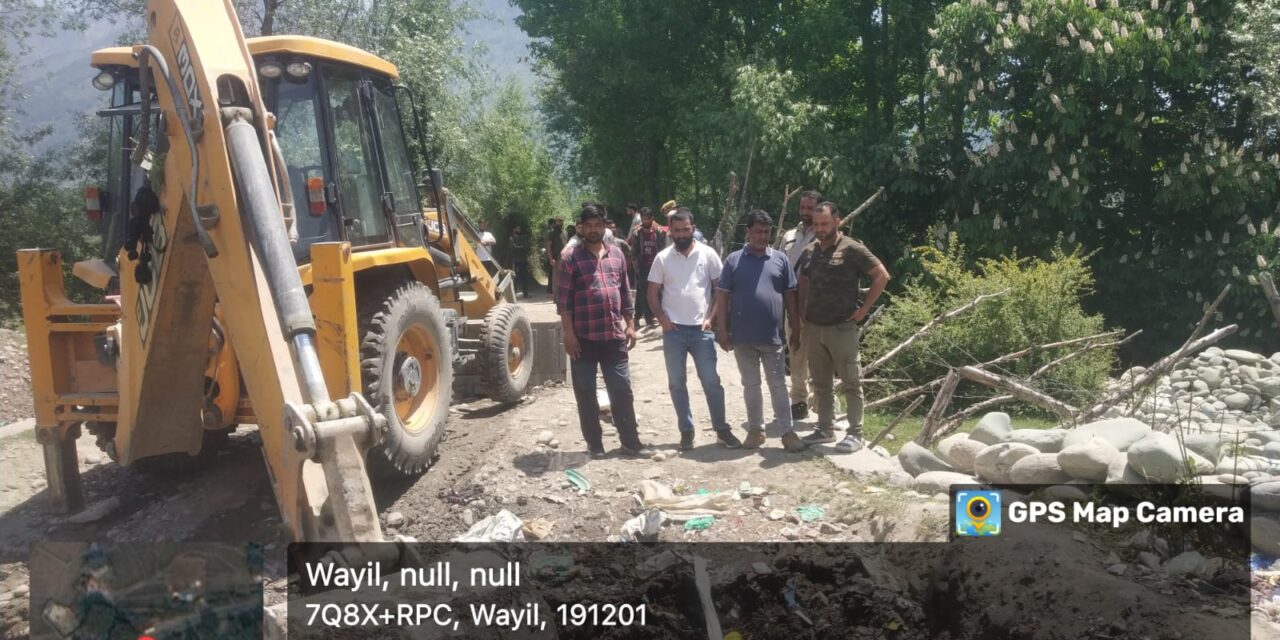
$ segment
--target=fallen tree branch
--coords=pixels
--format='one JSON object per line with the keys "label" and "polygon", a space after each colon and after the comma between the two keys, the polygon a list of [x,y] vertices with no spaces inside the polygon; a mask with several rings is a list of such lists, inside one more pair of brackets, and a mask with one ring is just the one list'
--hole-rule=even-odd
{"label": "fallen tree branch", "polygon": [[954,392],[961,379],[955,369],[950,369],[946,375],[939,391],[930,409],[925,416],[921,430],[918,434],[916,440],[918,444],[924,445],[929,442],[933,433],[937,428],[953,398]]}
{"label": "fallen tree branch", "polygon": [[1280,324],[1280,291],[1278,291],[1271,273],[1262,273],[1258,275],[1259,283],[1268,302],[1271,311],[1277,323]]}
{"label": "fallen tree branch", "polygon": [[1073,420],[1078,410],[1071,406],[1011,378],[994,374],[975,367],[967,366],[958,369],[958,374],[971,381],[1001,390],[1031,404],[1042,407],[1068,420]]}
{"label": "fallen tree branch", "polygon": [[1118,336],[1123,334],[1123,330],[1116,330],[1098,334],[1034,346],[1004,355],[977,366],[985,369],[1012,360],[1027,356],[1033,353],[1085,343],[1100,339]]}
{"label": "fallen tree branch", "polygon": [[1135,395],[1141,389],[1157,380],[1186,356],[1200,351],[1237,331],[1239,326],[1233,324],[1221,328],[1197,340],[1185,344],[1172,354],[1163,358],[1144,372],[1128,387],[1116,390],[1106,395],[1102,401],[1079,414],[1075,419],[1079,422],[1092,421],[1120,402]]}
{"label": "fallen tree branch", "polygon": [[873,310],[860,327],[860,334],[864,335],[876,322],[880,317],[885,309],[885,305],[879,305]]}
{"label": "fallen tree branch", "polygon": [[860,205],[844,217],[838,227],[847,224],[867,209],[885,191],[885,187],[881,186],[878,190]]}
{"label": "fallen tree branch", "polygon": [[939,325],[974,308],[984,300],[1002,295],[1010,291],[1006,289],[992,294],[983,294],[966,304],[958,308],[940,315],[932,319],[911,336],[901,343],[888,351],[863,369],[863,375],[866,375],[880,367],[921,338],[927,335]]}
{"label": "fallen tree branch", "polygon": [[1142,330],[1138,330],[1121,340],[1102,343],[1088,344],[1082,348],[1067,354],[1040,367],[1029,376],[1029,380],[1035,379],[1043,375],[1049,371],[1074,358],[1089,352],[1100,349],[1118,347],[1123,345],[1142,333]]}
{"label": "fallen tree branch", "polygon": [[868,449],[874,449],[882,439],[886,437],[893,429],[917,408],[922,404],[925,398],[924,396],[920,396],[915,400],[880,432],[871,442],[868,446]]}
{"label": "fallen tree branch", "polygon": [[781,205],[777,224],[778,234],[775,240],[774,249],[781,249],[786,232],[785,222],[788,209],[788,203],[804,186],[797,186],[794,190],[790,190],[789,184],[784,187],[784,197]]}

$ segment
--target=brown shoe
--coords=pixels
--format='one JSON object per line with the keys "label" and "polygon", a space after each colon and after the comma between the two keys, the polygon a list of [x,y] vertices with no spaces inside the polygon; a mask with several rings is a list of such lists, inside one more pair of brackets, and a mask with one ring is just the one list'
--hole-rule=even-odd
{"label": "brown shoe", "polygon": [[796,453],[805,451],[808,447],[800,437],[793,431],[784,434],[781,438],[782,445],[786,451]]}
{"label": "brown shoe", "polygon": [[743,449],[757,449],[765,443],[766,437],[764,430],[750,430],[742,445]]}

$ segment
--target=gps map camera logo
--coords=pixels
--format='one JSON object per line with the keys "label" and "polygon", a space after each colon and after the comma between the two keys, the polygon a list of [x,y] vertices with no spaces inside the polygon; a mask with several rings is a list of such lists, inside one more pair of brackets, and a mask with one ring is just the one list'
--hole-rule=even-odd
{"label": "gps map camera logo", "polygon": [[973,537],[997,536],[1001,533],[1002,520],[1001,495],[999,491],[958,491],[955,498],[955,532],[957,536]]}

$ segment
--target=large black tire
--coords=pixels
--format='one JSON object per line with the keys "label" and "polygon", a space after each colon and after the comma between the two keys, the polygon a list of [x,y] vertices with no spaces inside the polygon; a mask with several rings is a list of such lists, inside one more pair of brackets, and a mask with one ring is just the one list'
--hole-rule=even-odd
{"label": "large black tire", "polygon": [[531,326],[522,308],[518,304],[502,303],[496,305],[486,314],[480,338],[479,358],[485,395],[497,402],[516,402],[525,395],[534,364],[532,356],[533,339]]}
{"label": "large black tire", "polygon": [[365,394],[372,406],[387,418],[387,430],[381,443],[371,449],[368,456],[370,472],[377,476],[419,474],[429,466],[443,437],[451,401],[453,378],[453,361],[448,333],[438,300],[429,288],[417,282],[408,282],[385,296],[374,296],[361,311],[361,371]]}

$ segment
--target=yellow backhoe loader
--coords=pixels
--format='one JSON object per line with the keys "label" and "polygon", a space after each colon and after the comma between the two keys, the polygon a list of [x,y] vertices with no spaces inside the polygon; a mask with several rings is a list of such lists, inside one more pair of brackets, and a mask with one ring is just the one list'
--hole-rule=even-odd
{"label": "yellow backhoe loader", "polygon": [[294,540],[381,540],[366,467],[410,475],[427,468],[441,439],[456,385],[507,403],[523,396],[533,369],[531,324],[515,301],[511,277],[477,240],[478,234],[452,201],[437,170],[418,173],[407,143],[407,120],[425,150],[414,98],[391,63],[354,47],[314,38],[284,36],[244,39],[230,0],[151,0],[147,7],[148,44],[94,52],[95,86],[110,91],[108,183],[86,190],[86,213],[103,221],[104,258],[75,264],[74,275],[103,291],[103,303],[74,303],[65,294],[60,256],[55,249],[21,250],[18,257],[39,443],[43,445],[51,500],[58,511],[77,511],[83,504],[75,448],[82,424],[113,459],[123,465],[174,462],[187,466],[205,459],[237,424],[257,424],[283,522]]}

